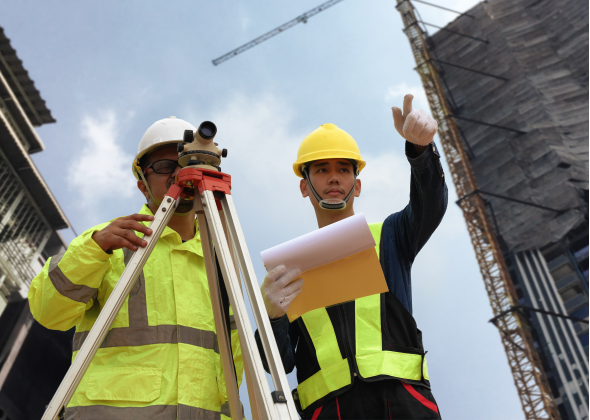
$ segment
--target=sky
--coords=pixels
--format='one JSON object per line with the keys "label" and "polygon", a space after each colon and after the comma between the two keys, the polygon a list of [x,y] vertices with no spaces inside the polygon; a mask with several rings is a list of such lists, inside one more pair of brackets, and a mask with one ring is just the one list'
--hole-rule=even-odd
{"label": "sky", "polygon": [[[144,201],[130,169],[141,136],[153,122],[172,115],[197,125],[207,119],[218,126],[216,141],[230,152],[221,169],[232,175],[233,195],[260,284],[266,274],[259,255],[261,251],[318,228],[311,205],[299,194],[298,179],[291,169],[301,139],[322,124],[332,122],[355,137],[367,166],[361,175],[363,189],[354,211],[364,213],[369,222],[379,222],[408,204],[410,168],[404,155],[404,141],[394,130],[390,107],[401,106],[404,93],[415,94],[414,107],[429,110],[394,0],[344,1],[252,49],[216,67],[210,61],[321,4],[321,0],[245,1],[162,1],[4,0],[0,2],[0,23],[57,122],[37,128],[46,150],[31,156],[78,234],[93,226],[116,217],[138,212]],[[498,332],[488,321],[493,316],[474,254],[453,186],[449,185],[449,206],[444,220],[418,256],[413,267],[413,314],[423,334],[433,393],[446,419],[520,419],[524,417]],[[454,14],[416,3],[424,21],[441,26],[456,18]],[[429,1],[464,12],[478,3],[473,0]],[[74,238],[73,230],[63,230],[67,242]],[[249,413],[246,391],[241,389],[241,398]],[[288,375],[291,386],[297,386],[294,373]]]}

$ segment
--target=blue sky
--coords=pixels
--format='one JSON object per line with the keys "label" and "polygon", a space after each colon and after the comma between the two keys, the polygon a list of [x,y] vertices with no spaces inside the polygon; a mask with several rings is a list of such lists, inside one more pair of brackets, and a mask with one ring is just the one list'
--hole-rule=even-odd
{"label": "blue sky", "polygon": [[[367,166],[362,175],[363,190],[354,210],[364,213],[370,222],[378,222],[408,204],[410,170],[404,155],[404,142],[394,130],[390,107],[401,106],[404,93],[415,93],[415,107],[428,108],[394,0],[344,1],[292,29],[216,67],[210,61],[320,4],[321,0],[279,1],[144,1],[3,0],[0,4],[0,23],[58,122],[37,129],[47,149],[32,157],[78,233],[106,220],[138,211],[143,202],[130,169],[141,134],[155,121],[173,114],[197,125],[204,120],[214,121],[218,127],[217,141],[230,151],[222,169],[232,175],[234,197],[260,283],[266,273],[258,256],[262,250],[317,228],[312,208],[298,193],[298,181],[291,169],[300,140],[321,124],[331,122],[348,131],[358,142]],[[441,226],[418,256],[413,267],[413,313],[424,335],[433,392],[446,419],[521,419],[523,415],[498,332],[487,321],[493,316],[453,188],[450,184],[449,208]],[[416,5],[427,22],[443,25],[457,16],[420,4]],[[478,2],[472,0],[453,1],[451,7],[464,12]],[[63,231],[64,238],[72,240],[72,231]],[[297,381],[291,373],[289,380],[294,387]],[[449,2],[430,0],[448,6]]]}

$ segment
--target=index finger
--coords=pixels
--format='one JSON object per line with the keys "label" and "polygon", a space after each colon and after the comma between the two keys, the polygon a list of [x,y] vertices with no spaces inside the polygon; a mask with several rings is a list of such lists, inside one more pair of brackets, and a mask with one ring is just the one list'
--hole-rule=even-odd
{"label": "index finger", "polygon": [[403,107],[403,113],[404,117],[408,115],[412,110],[412,106],[413,96],[412,94],[407,94],[404,96]]}
{"label": "index finger", "polygon": [[129,216],[126,217],[133,220],[140,221],[152,221],[154,218],[154,216],[145,214],[133,214]]}
{"label": "index finger", "polygon": [[298,268],[293,268],[279,277],[277,280],[278,281],[282,284],[282,287],[286,287],[289,284],[298,279],[301,275],[302,274],[300,269]]}

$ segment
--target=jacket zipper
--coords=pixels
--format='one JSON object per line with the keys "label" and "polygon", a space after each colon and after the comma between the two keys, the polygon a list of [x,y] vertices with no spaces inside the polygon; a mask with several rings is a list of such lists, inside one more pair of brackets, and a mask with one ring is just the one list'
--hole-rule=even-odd
{"label": "jacket zipper", "polygon": [[344,349],[347,353],[347,358],[350,358],[353,368],[353,376],[356,377],[358,376],[358,369],[354,355],[355,355],[353,344],[351,341],[350,334],[348,334],[348,322],[345,314],[343,305],[339,305],[337,309],[341,322],[343,334],[343,342],[346,343]]}

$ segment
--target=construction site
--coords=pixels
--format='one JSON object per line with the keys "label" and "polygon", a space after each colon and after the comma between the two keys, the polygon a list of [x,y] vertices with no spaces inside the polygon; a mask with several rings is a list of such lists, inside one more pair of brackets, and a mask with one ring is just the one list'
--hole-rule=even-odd
{"label": "construction site", "polygon": [[[421,80],[431,114],[438,123],[438,145],[448,166],[447,187],[456,191],[456,201],[448,204],[460,208],[473,252],[463,258],[477,261],[480,277],[463,280],[483,283],[493,316],[481,328],[495,328],[515,387],[509,391],[519,399],[522,419],[589,420],[589,228],[588,224],[589,98],[588,94],[589,28],[589,3],[571,0],[486,0],[466,10],[455,11],[454,2],[395,0],[394,30],[403,30],[415,61],[403,65],[414,68]],[[71,364],[73,331],[48,330],[32,318],[27,299],[30,284],[49,258],[66,250],[69,244],[60,233],[72,226],[31,157],[45,149],[36,127],[57,122],[16,51],[19,40],[10,38],[0,29],[0,420],[40,419]],[[343,0],[327,2],[286,24],[212,61],[216,66],[325,10]],[[420,12],[426,8],[440,8],[455,13],[455,18],[443,26],[422,20]],[[443,410],[444,419],[459,418],[450,410]],[[482,414],[471,418],[489,418]]]}

